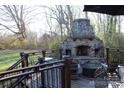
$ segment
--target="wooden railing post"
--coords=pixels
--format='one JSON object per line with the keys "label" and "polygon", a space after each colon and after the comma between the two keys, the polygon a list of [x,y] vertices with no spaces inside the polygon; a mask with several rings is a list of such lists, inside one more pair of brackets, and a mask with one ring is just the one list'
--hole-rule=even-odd
{"label": "wooden railing post", "polygon": [[24,58],[23,60],[24,54],[24,52],[20,52],[20,56],[22,60],[21,59],[22,68],[25,67]]}
{"label": "wooden railing post", "polygon": [[72,60],[71,59],[66,57],[64,63],[64,65],[62,69],[62,75],[61,73],[62,78],[61,76],[62,81],[61,79],[62,83],[62,88],[71,88],[71,68],[70,70]]}
{"label": "wooden railing post", "polygon": [[[29,55],[26,53],[22,52],[21,51],[20,56],[22,59],[21,61],[22,65],[22,69],[24,67],[28,67],[29,64],[27,63],[29,63],[28,60]],[[23,57],[24,57],[24,58],[23,59]]]}
{"label": "wooden railing post", "polygon": [[108,67],[109,65],[109,48],[106,48],[106,60]]}
{"label": "wooden railing post", "polygon": [[25,60],[25,67],[28,67],[29,65],[28,59],[29,55],[26,53],[24,54]]}
{"label": "wooden railing post", "polygon": [[[25,66],[25,54],[26,53],[22,52],[20,54],[21,60],[21,64],[23,69]],[[22,87],[24,87],[24,84],[22,83],[19,85]],[[23,70],[23,72],[24,72],[24,71]]]}
{"label": "wooden railing post", "polygon": [[65,72],[64,74],[65,70],[65,67],[63,66],[61,70],[61,87],[64,88],[65,88]]}
{"label": "wooden railing post", "polygon": [[46,51],[44,50],[43,49],[42,54],[42,55],[45,60],[46,55]]}
{"label": "wooden railing post", "polygon": [[59,49],[59,51],[60,61],[62,58],[62,49]]}

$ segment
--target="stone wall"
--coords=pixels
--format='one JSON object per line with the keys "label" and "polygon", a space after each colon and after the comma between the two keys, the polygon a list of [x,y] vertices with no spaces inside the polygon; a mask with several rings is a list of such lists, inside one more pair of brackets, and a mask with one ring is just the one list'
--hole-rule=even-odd
{"label": "stone wall", "polygon": [[[85,19],[78,19],[74,20],[72,27],[72,31],[70,32],[69,37],[65,40],[64,41],[61,47],[62,47],[63,51],[63,55],[66,55],[66,51],[67,49],[71,51],[71,56],[73,57],[77,57],[77,47],[81,46],[84,47],[82,46],[87,46],[90,48],[86,51],[88,51],[88,55],[83,55],[83,56],[98,57],[104,57],[104,49],[103,49],[104,47],[103,42],[97,37],[96,37],[91,25],[90,24],[89,20]],[[82,51],[84,50],[79,49]]]}

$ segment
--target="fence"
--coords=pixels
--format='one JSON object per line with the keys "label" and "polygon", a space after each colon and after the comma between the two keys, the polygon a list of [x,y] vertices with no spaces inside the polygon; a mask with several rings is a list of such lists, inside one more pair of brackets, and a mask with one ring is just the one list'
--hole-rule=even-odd
{"label": "fence", "polygon": [[119,65],[123,65],[124,63],[124,56],[123,58],[124,54],[124,48],[106,48],[106,60],[108,67],[109,71],[111,72],[115,71],[115,70],[118,66]]}
{"label": "fence", "polygon": [[[37,51],[39,52],[31,52],[27,53],[21,52],[20,55],[20,59],[15,63],[7,69],[6,70],[6,71],[16,69],[30,66],[38,64],[37,59],[41,57],[45,58],[46,56],[50,54],[54,54],[55,57],[55,53],[56,53],[56,56],[58,56],[58,59],[62,59],[62,57],[61,50],[57,50],[53,49],[55,50],[49,50],[51,53],[47,52],[49,51],[43,50],[41,52]],[[56,52],[54,53],[51,52],[51,51]]]}
{"label": "fence", "polygon": [[38,64],[37,61],[38,57],[42,57],[42,53],[38,52],[34,52],[30,53],[32,52],[28,53],[21,52],[20,55],[20,59],[15,63],[7,69],[5,70],[7,71],[20,68],[27,67],[33,65]]}
{"label": "fence", "polygon": [[23,88],[21,87],[28,88],[43,88],[47,87],[51,88],[54,87],[58,88],[61,87],[66,88],[64,87],[68,88],[71,87],[70,66],[71,62],[72,61],[67,58],[64,60],[53,61],[49,61],[45,62],[41,57],[37,62],[42,64],[38,64],[33,66],[27,67],[11,70],[4,72],[0,73],[0,87],[3,88]]}

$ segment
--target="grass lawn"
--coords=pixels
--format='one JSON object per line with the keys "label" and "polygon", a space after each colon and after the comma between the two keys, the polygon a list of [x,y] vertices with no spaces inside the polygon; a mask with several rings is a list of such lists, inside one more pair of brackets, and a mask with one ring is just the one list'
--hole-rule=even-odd
{"label": "grass lawn", "polygon": [[17,61],[20,57],[19,56],[19,52],[18,51],[10,50],[4,50],[0,51],[0,71],[4,71],[5,70],[9,67],[16,62],[17,62]]}
{"label": "grass lawn", "polygon": [[[0,52],[0,72],[5,70],[11,66],[15,63],[20,59],[20,51],[14,50],[16,51],[12,50],[3,50],[1,51]],[[35,64],[38,60],[39,57],[42,57],[42,52],[41,54],[35,55],[29,57],[29,63],[30,61],[29,65],[31,65]],[[29,49],[28,53],[30,51]]]}

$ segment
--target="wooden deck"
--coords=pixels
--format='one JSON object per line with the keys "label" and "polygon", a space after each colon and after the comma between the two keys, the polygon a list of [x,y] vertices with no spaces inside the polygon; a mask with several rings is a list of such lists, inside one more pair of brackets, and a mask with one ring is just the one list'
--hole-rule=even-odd
{"label": "wooden deck", "polygon": [[111,80],[106,83],[105,81],[100,80],[96,81],[95,79],[91,78],[86,78],[88,77],[81,76],[79,79],[75,80],[71,80],[71,88],[96,88],[94,87],[99,88],[124,88],[124,83],[119,80],[111,81]]}
{"label": "wooden deck", "polygon": [[95,86],[94,79],[88,78],[81,76],[83,77],[79,77],[79,79],[75,80],[71,80],[71,88],[95,88]]}

